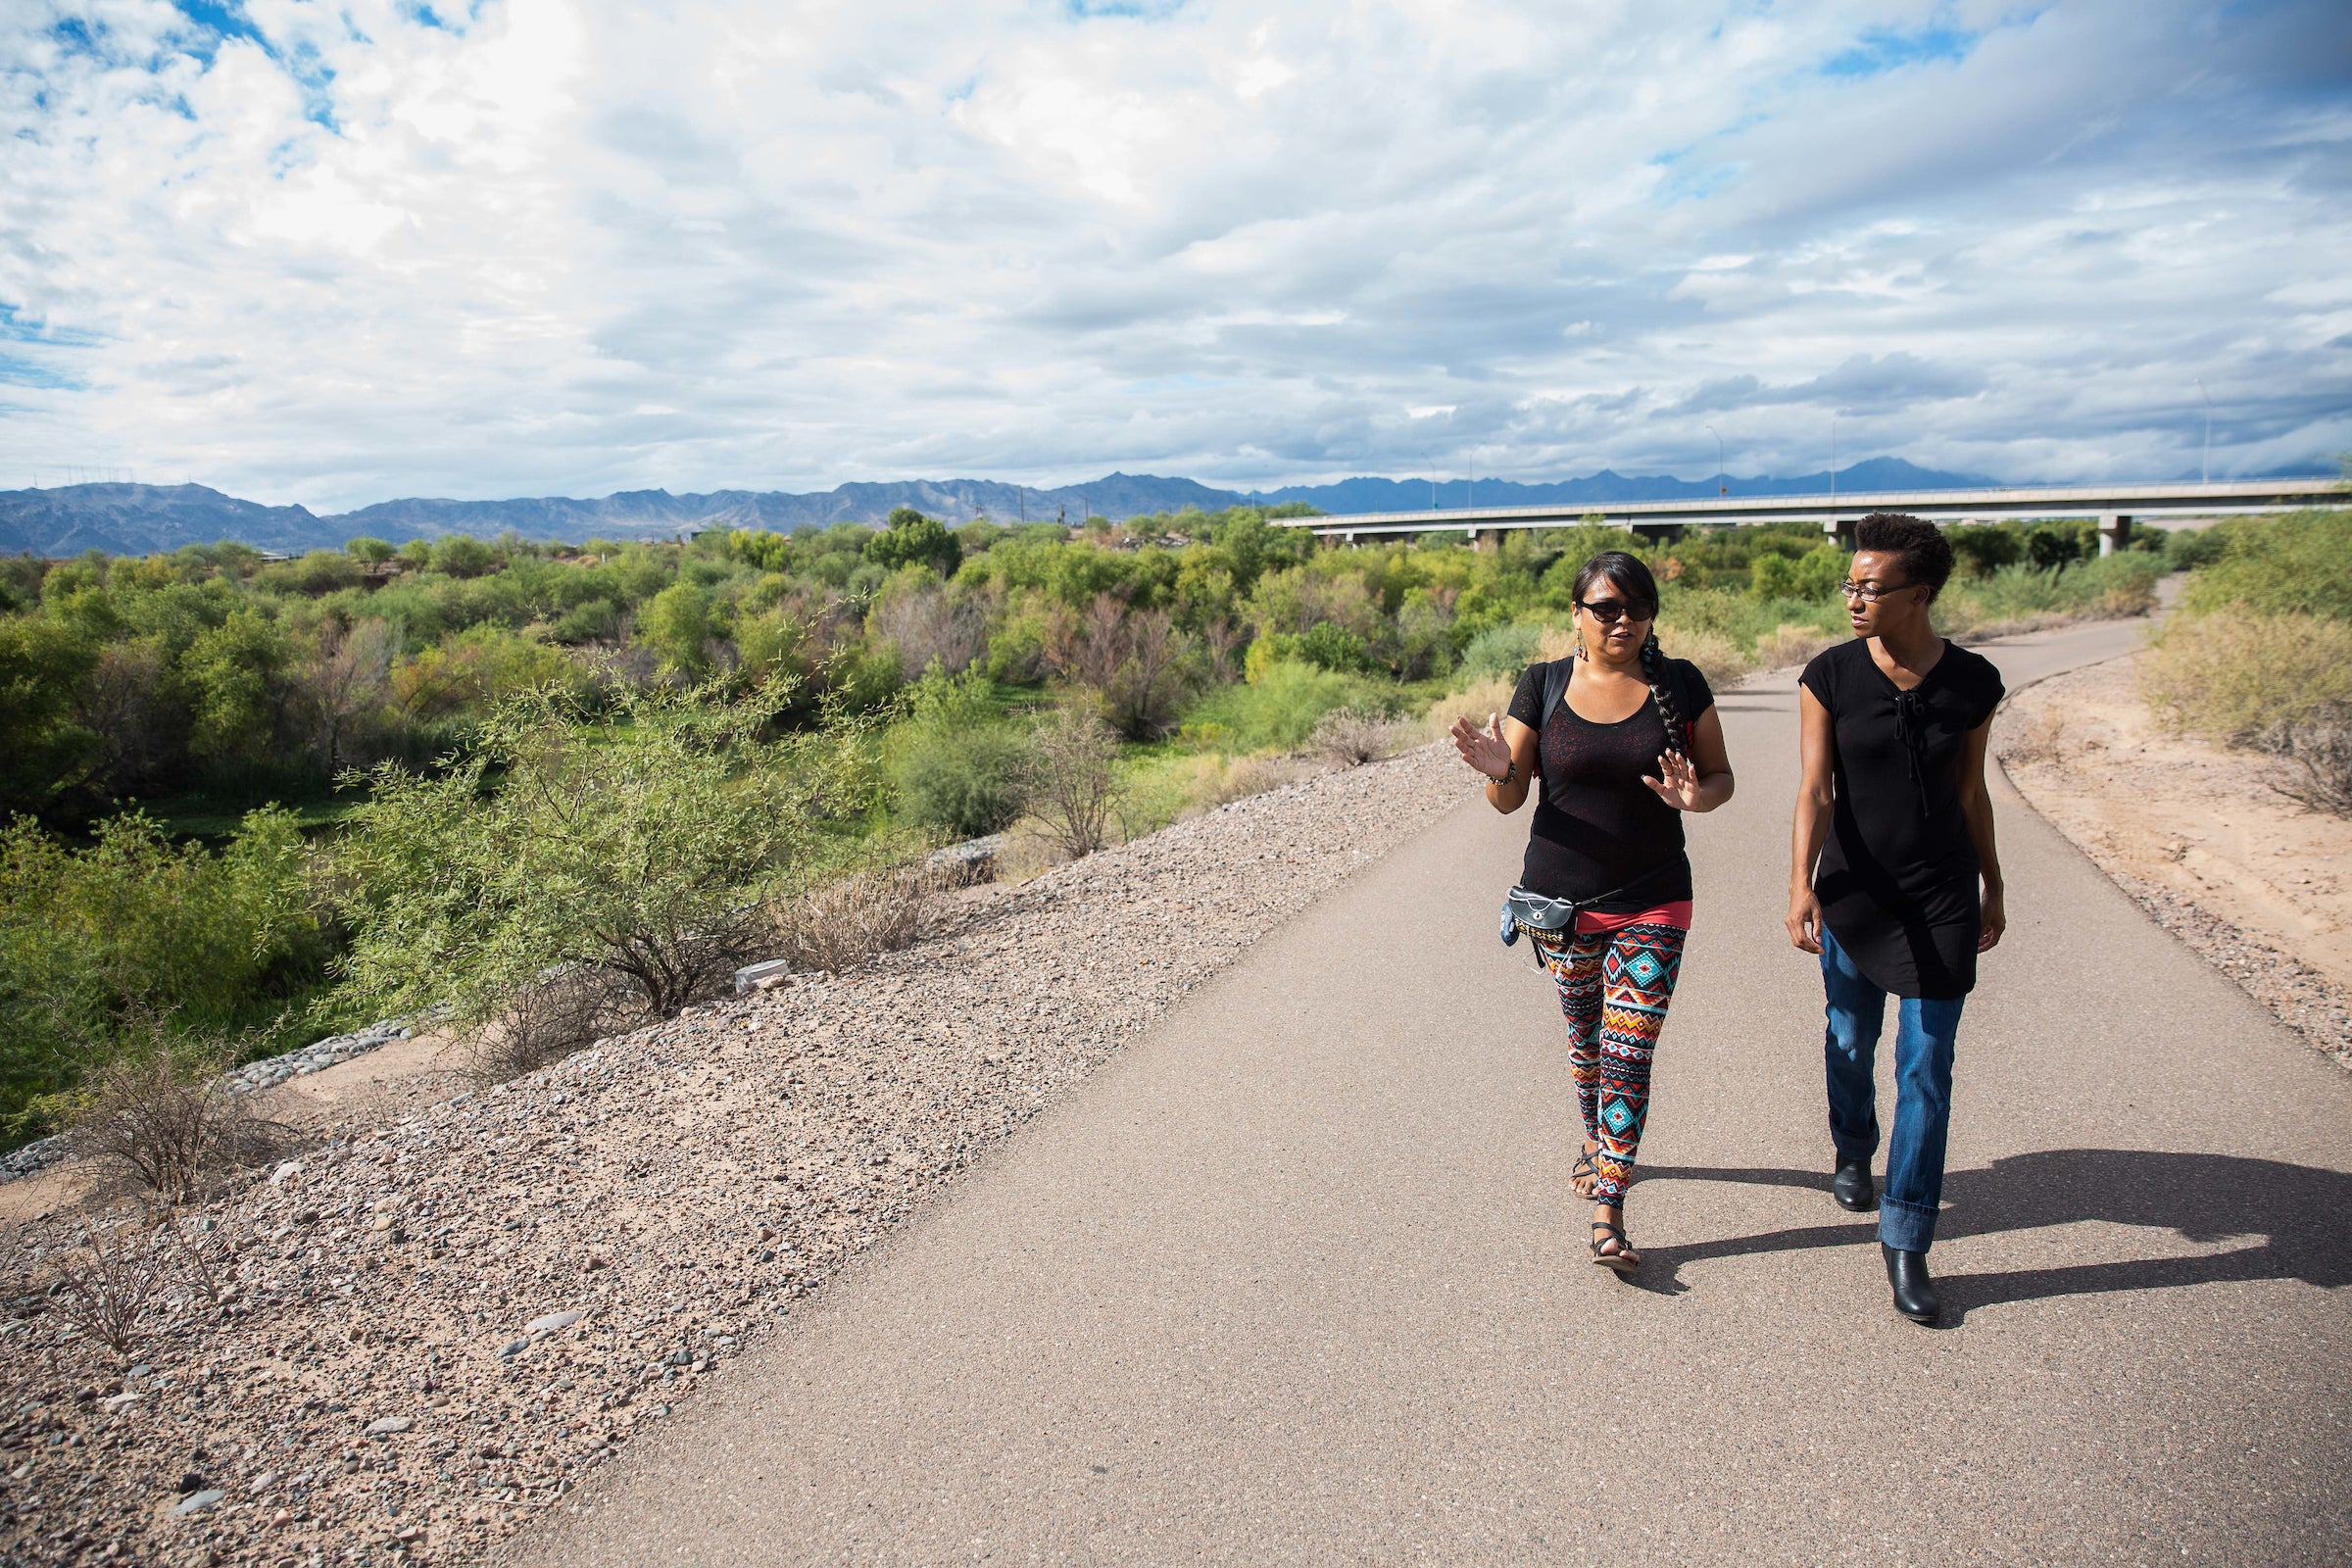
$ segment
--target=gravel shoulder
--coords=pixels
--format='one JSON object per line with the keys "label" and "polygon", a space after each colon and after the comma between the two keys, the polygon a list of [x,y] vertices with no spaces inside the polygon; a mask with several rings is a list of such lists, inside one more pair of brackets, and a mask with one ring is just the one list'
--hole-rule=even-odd
{"label": "gravel shoulder", "polygon": [[161,1272],[134,1366],[70,1329],[45,1294],[56,1259],[89,1238],[126,1240],[97,1213],[61,1202],[19,1220],[0,1273],[0,1564],[92,1560],[287,1563],[473,1560],[651,1422],[671,1415],[759,1337],[789,1331],[793,1305],[1269,929],[1462,801],[1469,784],[1442,744],[1253,797],[1010,888],[989,889],[949,908],[929,940],[858,970],[699,1009],[483,1094],[379,1061],[380,1086],[318,1084],[328,1142],[189,1217],[185,1231],[225,1292],[215,1303],[183,1263]]}
{"label": "gravel shoulder", "polygon": [[2015,696],[1996,724],[1995,749],[2012,782],[2033,806],[2150,915],[2322,1053],[2352,1068],[2352,822],[2308,810],[2269,788],[2267,760],[2161,730],[2138,693],[2135,657],[2120,659],[2038,682]]}

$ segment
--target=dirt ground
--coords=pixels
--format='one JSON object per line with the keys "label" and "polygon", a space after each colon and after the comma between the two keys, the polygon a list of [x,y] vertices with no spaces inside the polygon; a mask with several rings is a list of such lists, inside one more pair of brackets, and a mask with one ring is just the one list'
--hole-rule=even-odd
{"label": "dirt ground", "polygon": [[2139,695],[2134,659],[2124,659],[2045,681],[2018,693],[1995,723],[1994,747],[2010,778],[2032,804],[2156,917],[2324,1051],[2352,1066],[2352,821],[2309,810],[2270,787],[2276,762],[2161,730]]}

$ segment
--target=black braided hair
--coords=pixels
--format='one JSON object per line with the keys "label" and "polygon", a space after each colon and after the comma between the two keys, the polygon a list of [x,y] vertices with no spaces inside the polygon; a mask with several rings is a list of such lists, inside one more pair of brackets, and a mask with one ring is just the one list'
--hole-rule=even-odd
{"label": "black braided hair", "polygon": [[1687,755],[1689,747],[1689,727],[1680,713],[1670,681],[1666,679],[1665,660],[1654,628],[1645,641],[1641,653],[1642,668],[1661,716],[1665,733],[1665,749],[1670,752]]}
{"label": "black braided hair", "polygon": [[[1573,579],[1572,597],[1581,606],[1592,583],[1604,578],[1632,606],[1643,607],[1653,618],[1661,601],[1656,582],[1646,565],[1633,555],[1620,551],[1605,551],[1589,559]],[[1641,666],[1660,714],[1665,732],[1665,750],[1677,753],[1688,753],[1690,733],[1666,674],[1664,656],[1653,627],[1641,652]]]}

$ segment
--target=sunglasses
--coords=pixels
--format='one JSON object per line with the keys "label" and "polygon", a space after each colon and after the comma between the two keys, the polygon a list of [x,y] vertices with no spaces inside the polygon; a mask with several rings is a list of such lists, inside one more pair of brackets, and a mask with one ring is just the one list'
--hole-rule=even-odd
{"label": "sunglasses", "polygon": [[1602,625],[1612,625],[1625,618],[1639,621],[1651,618],[1654,614],[1654,607],[1630,603],[1622,600],[1579,601],[1574,603]]}

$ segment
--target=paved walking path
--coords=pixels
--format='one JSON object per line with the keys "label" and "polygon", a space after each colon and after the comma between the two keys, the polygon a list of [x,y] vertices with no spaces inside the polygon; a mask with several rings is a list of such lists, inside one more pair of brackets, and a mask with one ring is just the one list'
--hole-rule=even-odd
{"label": "paved walking path", "polygon": [[[1630,1225],[1648,1261],[1627,1284],[1585,1260],[1585,1208],[1566,1194],[1576,1118],[1552,988],[1493,931],[1527,828],[1474,802],[1276,932],[796,1317],[796,1324],[518,1544],[516,1560],[551,1564],[1087,1563],[2324,1564],[2352,1560],[2352,1085],[2162,932],[1996,780],[2013,926],[1986,965],[1962,1036],[1939,1267],[1946,1325],[1926,1331],[1891,1315],[1872,1226],[1828,1197],[1817,971],[1782,935],[1794,685],[1786,675],[1723,698],[1740,797],[1691,826],[1699,918],[1661,1050]],[[2125,651],[2137,630],[2114,625],[2022,641],[1996,652],[2011,684]]]}

